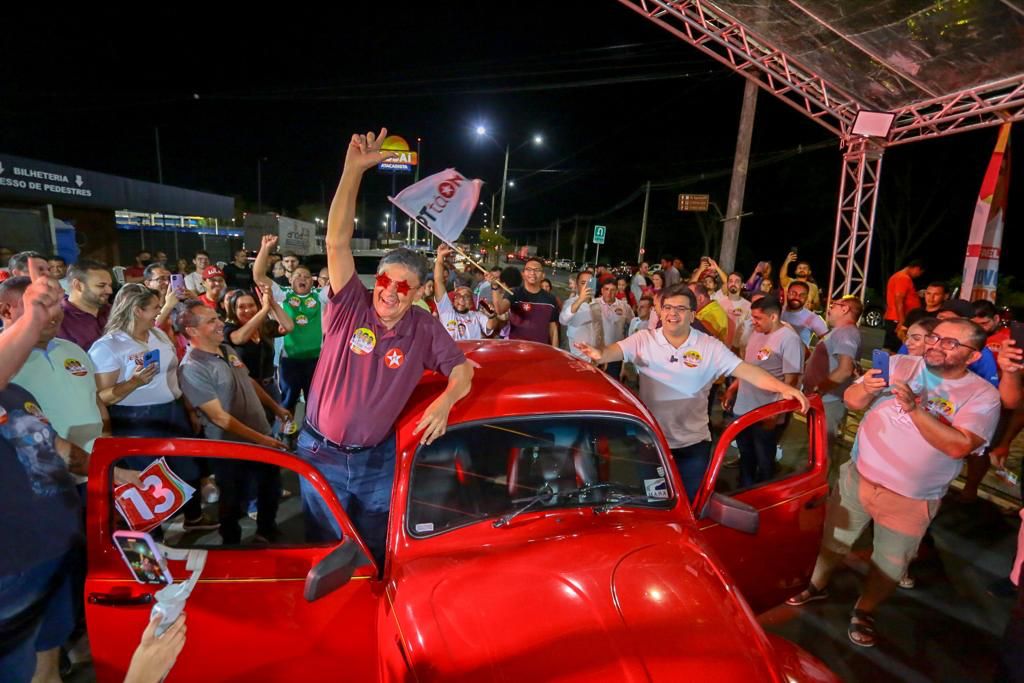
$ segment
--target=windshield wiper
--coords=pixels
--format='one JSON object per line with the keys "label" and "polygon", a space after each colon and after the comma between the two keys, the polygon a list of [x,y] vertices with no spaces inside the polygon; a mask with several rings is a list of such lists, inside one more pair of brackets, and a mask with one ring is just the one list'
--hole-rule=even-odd
{"label": "windshield wiper", "polygon": [[661,502],[667,502],[666,498],[658,498],[651,496],[640,496],[624,494],[612,494],[600,505],[593,508],[594,515],[608,512],[613,509],[627,504]]}
{"label": "windshield wiper", "polygon": [[535,495],[528,499],[524,505],[513,511],[504,515],[491,525],[495,528],[499,528],[507,525],[518,516],[546,498],[550,497],[555,493],[549,484],[545,483],[538,491]]}
{"label": "windshield wiper", "polygon": [[560,498],[565,497],[573,496],[581,500],[586,495],[596,491],[608,491],[627,492],[633,489],[631,486],[617,482],[598,482],[594,483],[590,483],[578,488],[559,491],[557,494]]}

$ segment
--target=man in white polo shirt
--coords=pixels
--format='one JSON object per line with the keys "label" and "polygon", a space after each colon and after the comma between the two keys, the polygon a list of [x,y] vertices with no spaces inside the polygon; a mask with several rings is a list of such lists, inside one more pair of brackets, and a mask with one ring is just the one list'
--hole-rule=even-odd
{"label": "man in white polo shirt", "polygon": [[831,575],[869,523],[873,522],[872,565],[848,627],[848,636],[855,645],[871,648],[877,641],[873,614],[902,578],[953,479],[960,474],[964,458],[987,445],[999,421],[1000,395],[990,383],[968,370],[968,364],[977,361],[987,338],[984,331],[968,319],[942,321],[928,338],[924,357],[897,355],[890,357],[888,385],[875,368],[845,391],[844,400],[850,410],[867,410],[859,426],[850,461],[840,467],[839,484],[830,499],[822,546],[809,587],[786,602],[795,606],[827,597],[826,588]]}
{"label": "man in white polo shirt", "polygon": [[[804,348],[796,332],[780,320],[781,309],[775,297],[763,297],[751,305],[752,333],[746,346],[745,361],[762,369],[785,385],[797,387],[803,370]],[[736,438],[740,456],[740,486],[747,486],[769,480],[774,476],[776,447],[785,423],[785,416],[776,416],[763,423],[744,429]],[[739,416],[786,397],[775,390],[766,390],[741,379],[729,387],[722,402],[725,409],[731,406],[734,414]]]}
{"label": "man in white polo shirt", "polygon": [[640,375],[640,398],[652,412],[667,439],[688,496],[692,500],[700,485],[710,459],[711,438],[708,420],[708,396],[711,385],[721,376],[732,375],[766,391],[797,399],[805,411],[808,405],[806,397],[795,387],[785,384],[754,365],[743,362],[716,338],[691,328],[697,299],[686,284],[679,284],[663,290],[660,304],[662,328],[645,329],[600,351],[584,343],[578,343],[577,348],[599,364],[624,360],[635,364]]}

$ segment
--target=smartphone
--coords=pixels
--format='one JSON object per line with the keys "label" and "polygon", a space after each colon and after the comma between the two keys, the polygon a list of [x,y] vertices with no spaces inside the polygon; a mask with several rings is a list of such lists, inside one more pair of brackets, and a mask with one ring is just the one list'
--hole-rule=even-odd
{"label": "smartphone", "polygon": [[[1018,349],[1024,350],[1024,323],[1017,321],[1012,321],[1010,324],[1010,328],[1011,338]],[[1024,358],[1018,363],[1020,364],[1024,364]]]}
{"label": "smartphone", "polygon": [[159,349],[154,349],[147,352],[143,357],[143,367],[145,368],[151,365],[159,365]]}
{"label": "smartphone", "polygon": [[875,349],[872,353],[872,368],[880,371],[880,376],[888,386],[890,382],[890,355],[883,349]]}
{"label": "smartphone", "polygon": [[180,274],[171,274],[171,287],[172,291],[177,292],[183,292],[185,289],[185,276]]}
{"label": "smartphone", "polygon": [[796,246],[791,246],[790,251],[792,253],[795,255],[798,255],[798,247]]}
{"label": "smartphone", "polygon": [[130,531],[114,531],[113,540],[130,572],[136,581],[143,584],[170,585],[173,581],[166,562],[149,533]]}

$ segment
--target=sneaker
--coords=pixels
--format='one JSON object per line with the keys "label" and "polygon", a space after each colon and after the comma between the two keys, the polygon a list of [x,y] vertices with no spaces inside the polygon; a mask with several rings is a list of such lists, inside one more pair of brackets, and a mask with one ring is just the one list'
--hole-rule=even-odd
{"label": "sneaker", "polygon": [[185,520],[183,524],[184,531],[195,531],[214,530],[219,528],[220,526],[219,522],[213,520],[204,512],[201,517],[195,520]]}
{"label": "sneaker", "polygon": [[219,489],[211,477],[206,479],[202,485],[201,490],[202,499],[205,504],[213,504],[219,502]]}

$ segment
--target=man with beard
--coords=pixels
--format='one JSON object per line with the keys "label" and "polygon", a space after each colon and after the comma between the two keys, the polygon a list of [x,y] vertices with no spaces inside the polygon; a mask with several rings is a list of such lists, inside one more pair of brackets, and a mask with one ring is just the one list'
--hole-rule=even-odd
{"label": "man with beard", "polygon": [[199,295],[198,299],[206,306],[219,314],[221,313],[220,303],[223,298],[226,291],[226,283],[223,272],[215,265],[210,265],[205,268],[202,274],[203,293]]}
{"label": "man with beard", "polygon": [[805,347],[809,347],[813,333],[820,339],[827,333],[828,328],[824,320],[806,307],[810,291],[808,283],[800,280],[792,280],[786,291],[786,307],[782,314],[782,321],[790,325],[800,337]]}
{"label": "man with beard", "polygon": [[986,445],[995,431],[1000,405],[999,391],[967,369],[969,364],[977,360],[987,338],[983,330],[967,319],[953,319],[941,322],[927,338],[924,357],[893,355],[889,361],[890,383],[886,383],[878,369],[873,369],[846,390],[843,398],[849,410],[867,410],[859,425],[850,460],[840,468],[839,484],[830,498],[821,550],[808,588],[786,602],[793,606],[827,598],[827,584],[865,528],[873,521],[873,548],[870,571],[852,614],[847,636],[856,646],[873,647],[877,640],[874,616],[879,605],[891,595],[912,559],[952,480],[960,474],[963,459]]}
{"label": "man with beard", "polygon": [[779,271],[780,285],[787,290],[792,282],[804,282],[807,286],[808,292],[805,303],[807,309],[814,311],[821,309],[820,292],[818,285],[814,282],[810,264],[805,261],[797,262],[793,278],[789,277],[789,266],[798,258],[796,252],[789,252]]}
{"label": "man with beard", "polygon": [[60,303],[65,315],[57,336],[75,343],[87,352],[94,342],[103,335],[110,308],[108,302],[113,292],[111,274],[105,265],[96,261],[80,260],[70,268],[68,274],[71,290],[67,298]]}
{"label": "man with beard", "polygon": [[806,412],[808,400],[799,390],[778,380],[754,365],[743,362],[715,338],[692,328],[697,301],[692,291],[682,283],[663,291],[660,303],[662,327],[653,330],[644,328],[630,337],[599,350],[584,342],[576,342],[577,349],[599,365],[625,361],[635,365],[640,375],[640,399],[651,411],[666,437],[688,497],[692,501],[703,479],[711,454],[711,438],[708,415],[708,399],[711,387],[720,377],[732,375],[774,396],[797,399]]}
{"label": "man with beard", "polygon": [[661,258],[662,275],[664,280],[664,288],[666,289],[681,281],[680,270],[674,266],[675,259],[669,254],[665,254]]}
{"label": "man with beard", "polygon": [[[750,316],[750,303],[742,295],[744,280],[740,272],[734,272],[725,277],[724,272],[719,269],[719,273],[726,285],[715,293],[714,298],[725,311],[729,322],[729,331],[726,343],[729,348],[735,351],[741,350],[744,344]],[[717,269],[717,263],[711,262]]]}
{"label": "man with beard", "polygon": [[639,264],[638,271],[633,276],[630,283],[630,290],[633,295],[634,299],[638,304],[643,296],[644,289],[649,286],[648,282],[649,272],[649,263],[645,261]]}
{"label": "man with beard", "polygon": [[493,307],[499,315],[510,314],[510,326],[509,339],[519,339],[551,344],[557,348],[559,333],[558,321],[559,309],[554,295],[542,289],[541,283],[544,278],[543,262],[534,256],[525,261],[522,276],[524,284],[513,289],[511,295],[503,292],[499,289],[492,289]]}
{"label": "man with beard", "polygon": [[[496,314],[471,310],[473,295],[471,288],[466,285],[457,285],[450,299],[445,288],[444,261],[453,251],[448,245],[443,243],[438,246],[433,275],[434,281],[434,297],[438,318],[452,338],[456,341],[491,337],[500,327]],[[493,282],[491,274],[487,277]]]}
{"label": "man with beard", "polygon": [[[325,241],[331,292],[324,318],[326,348],[332,350],[319,360],[307,404],[305,424],[297,439],[297,454],[320,471],[339,499],[378,564],[383,562],[396,457],[395,421],[427,369],[449,377],[445,390],[428,406],[412,432],[427,445],[445,433],[451,408],[470,392],[474,369],[441,324],[427,312],[412,306],[427,279],[429,266],[420,254],[406,248],[394,249],[380,260],[373,292],[368,292],[357,277],[351,245],[358,191],[363,174],[394,154],[380,151],[387,129],[378,134],[353,135],[347,149],[342,176],[330,208]],[[340,539],[340,531],[324,499],[303,478],[301,488],[309,540]]]}

